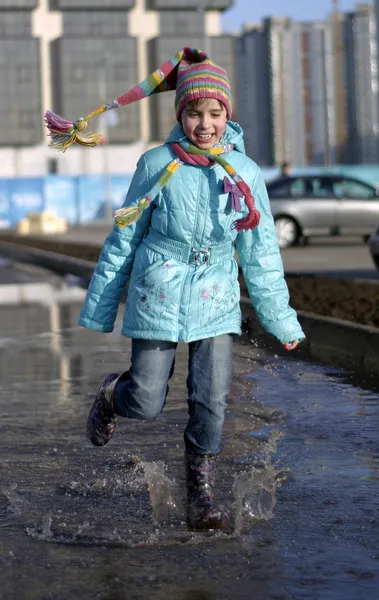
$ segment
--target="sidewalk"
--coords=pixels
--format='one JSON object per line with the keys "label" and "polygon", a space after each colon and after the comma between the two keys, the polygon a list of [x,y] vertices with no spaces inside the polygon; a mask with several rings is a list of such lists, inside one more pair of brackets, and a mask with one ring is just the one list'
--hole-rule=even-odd
{"label": "sidewalk", "polygon": [[[312,275],[344,278],[345,279],[379,279],[379,271],[375,268],[367,247],[359,238],[322,238],[311,240],[308,246],[290,248],[281,251],[285,272],[289,275]],[[112,228],[113,223],[93,222],[82,226],[70,228],[67,233],[41,236],[42,239],[78,243],[89,245],[102,246],[105,239]]]}
{"label": "sidewalk", "polygon": [[63,241],[87,244],[99,246],[102,246],[105,239],[113,227],[113,223],[97,222],[86,224],[85,226],[71,227],[65,234],[56,234],[41,236],[40,237],[44,239],[53,239],[57,241]]}

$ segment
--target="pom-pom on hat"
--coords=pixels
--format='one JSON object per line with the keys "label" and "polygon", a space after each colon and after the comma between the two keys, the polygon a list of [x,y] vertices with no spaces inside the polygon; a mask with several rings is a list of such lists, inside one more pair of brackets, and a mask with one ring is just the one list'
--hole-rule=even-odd
{"label": "pom-pom on hat", "polygon": [[85,134],[81,133],[87,128],[89,119],[105,112],[130,104],[157,93],[176,90],[175,105],[177,119],[179,120],[184,107],[189,102],[196,99],[205,98],[217,99],[224,104],[227,112],[227,118],[231,119],[232,109],[232,99],[229,81],[226,71],[217,65],[201,50],[185,47],[137,86],[118,98],[103,105],[83,118],[79,119],[75,122],[71,122],[48,110],[45,115],[45,123],[48,129],[52,147],[60,151],[65,151],[75,142],[85,146],[96,146],[101,142],[102,136],[95,133]]}

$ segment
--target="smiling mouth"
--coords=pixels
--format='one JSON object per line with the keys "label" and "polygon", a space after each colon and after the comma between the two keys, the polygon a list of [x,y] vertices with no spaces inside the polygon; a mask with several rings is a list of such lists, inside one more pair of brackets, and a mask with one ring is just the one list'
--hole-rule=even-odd
{"label": "smiling mouth", "polygon": [[200,140],[206,142],[211,140],[214,134],[198,134],[197,132],[196,137]]}

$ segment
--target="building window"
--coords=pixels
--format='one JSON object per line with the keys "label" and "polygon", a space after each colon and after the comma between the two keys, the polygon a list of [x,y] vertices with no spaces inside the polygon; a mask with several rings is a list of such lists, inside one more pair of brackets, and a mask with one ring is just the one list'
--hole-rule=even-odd
{"label": "building window", "polygon": [[89,32],[91,36],[102,36],[103,34],[103,28],[102,23],[98,22],[92,22],[89,28],[90,32]]}
{"label": "building window", "polygon": [[205,19],[204,14],[196,11],[189,11],[177,10],[175,11],[163,11],[160,15],[160,31],[161,35],[204,35],[205,31]]}
{"label": "building window", "polygon": [[23,83],[32,81],[31,80],[31,71],[30,67],[22,66],[22,65],[18,67],[17,74],[17,79],[18,83]]}
{"label": "building window", "polygon": [[19,122],[21,127],[24,128],[32,128],[34,127],[34,123],[35,117],[34,112],[31,110],[20,110],[19,117]]}
{"label": "building window", "polygon": [[55,158],[49,158],[48,161],[47,168],[48,166],[48,173],[51,174],[58,174],[58,160]]}
{"label": "building window", "polygon": [[78,82],[84,80],[86,75],[86,71],[85,67],[79,66],[75,66],[72,72],[73,80]]}

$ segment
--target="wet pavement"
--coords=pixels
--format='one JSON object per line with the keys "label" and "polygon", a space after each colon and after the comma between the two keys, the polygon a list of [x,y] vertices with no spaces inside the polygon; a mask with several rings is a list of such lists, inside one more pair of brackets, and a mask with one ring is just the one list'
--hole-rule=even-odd
{"label": "wet pavement", "polygon": [[183,433],[186,422],[185,388],[186,346],[179,345],[176,369],[165,411],[155,422],[120,421],[114,438],[105,448],[93,448],[85,438],[85,423],[93,395],[104,373],[126,370],[131,343],[119,335],[120,322],[112,334],[94,333],[76,326],[84,291],[39,269],[0,262],[0,560],[0,600],[143,600],[147,599],[204,600],[377,600],[379,587],[379,392],[351,373],[297,360],[295,355],[279,359],[245,338],[236,339],[234,347],[234,381],[225,423],[224,447],[219,462],[217,496],[233,512],[233,531],[226,534],[194,534],[186,530],[182,500],[184,496]]}

